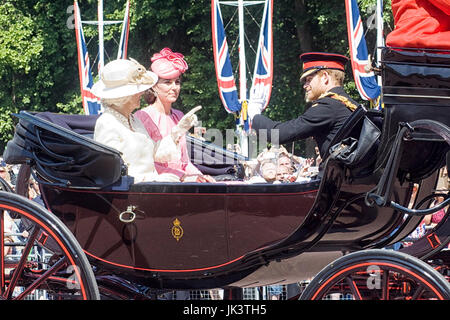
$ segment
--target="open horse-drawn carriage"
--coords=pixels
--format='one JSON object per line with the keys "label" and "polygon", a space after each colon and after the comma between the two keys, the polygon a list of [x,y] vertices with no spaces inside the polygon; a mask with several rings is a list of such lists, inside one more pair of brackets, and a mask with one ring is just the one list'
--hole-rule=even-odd
{"label": "open horse-drawn carriage", "polygon": [[[90,139],[96,116],[19,113],[15,136],[8,144],[4,157],[8,163],[22,164],[15,192],[0,191],[1,252],[0,267],[1,273],[0,296],[6,299],[24,299],[35,289],[45,290],[51,299],[149,299],[162,290],[224,288],[239,288],[291,283],[312,278],[301,299],[321,299],[332,293],[342,293],[354,299],[450,299],[449,271],[450,261],[447,248],[450,238],[448,214],[423,238],[403,250],[397,251],[381,249],[404,238],[416,228],[425,214],[430,214],[449,204],[448,189],[441,192],[446,199],[438,206],[429,208],[434,197],[439,170],[448,164],[450,137],[450,54],[428,50],[396,50],[385,47],[382,65],[384,107],[382,111],[357,109],[338,133],[318,176],[306,183],[250,184],[237,180],[212,183],[185,183],[151,182],[134,184],[118,152]],[[39,184],[46,209],[24,197],[31,170]],[[6,216],[22,226],[15,238],[5,233]],[[51,252],[46,262],[34,262],[28,257],[31,250]],[[22,249],[17,258],[6,252],[19,241]],[[204,144],[204,153],[215,153],[215,157],[231,157]],[[239,156],[231,154],[232,161],[240,162]],[[413,194],[413,186],[418,187],[417,194]]]}

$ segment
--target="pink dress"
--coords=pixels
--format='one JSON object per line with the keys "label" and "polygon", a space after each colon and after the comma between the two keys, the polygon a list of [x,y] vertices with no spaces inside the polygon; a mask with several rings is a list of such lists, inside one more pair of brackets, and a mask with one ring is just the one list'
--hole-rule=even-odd
{"label": "pink dress", "polygon": [[[156,108],[150,106],[135,112],[134,116],[142,122],[151,138],[155,141],[157,141],[169,135],[172,129],[184,115],[180,110],[172,109],[171,114],[167,115],[158,111]],[[186,139],[184,136],[179,140],[178,148],[180,148],[181,156],[180,161],[163,163],[155,162],[155,168],[159,174],[166,173],[171,173],[175,174],[181,178],[184,174],[189,175],[201,175],[202,173],[191,163],[187,149]]]}

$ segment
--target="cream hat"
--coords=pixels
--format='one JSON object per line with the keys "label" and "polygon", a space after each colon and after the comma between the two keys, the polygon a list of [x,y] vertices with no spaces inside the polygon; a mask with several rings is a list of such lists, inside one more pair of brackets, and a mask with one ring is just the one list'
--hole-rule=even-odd
{"label": "cream hat", "polygon": [[111,99],[129,96],[142,92],[152,87],[158,81],[158,77],[154,72],[149,71],[135,60],[130,58],[130,60],[120,59],[109,62],[103,69],[100,80],[94,84],[92,90],[93,94],[102,99]]}

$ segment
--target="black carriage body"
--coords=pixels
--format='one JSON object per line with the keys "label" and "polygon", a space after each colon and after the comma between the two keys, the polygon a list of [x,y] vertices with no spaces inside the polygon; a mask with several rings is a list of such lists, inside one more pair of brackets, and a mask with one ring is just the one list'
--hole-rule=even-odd
{"label": "black carriage body", "polygon": [[[319,180],[306,184],[299,183],[283,185],[261,184],[254,185],[218,183],[210,184],[146,183],[130,185],[129,190],[83,190],[42,185],[42,190],[46,206],[68,226],[94,265],[112,273],[137,280],[148,285],[166,288],[217,287],[237,281],[245,275],[272,261],[291,258],[306,251],[332,252],[360,250],[386,240],[398,226],[404,223],[403,216],[388,208],[367,207],[364,203],[364,195],[375,185],[343,185],[343,169],[337,165],[329,165],[330,170],[323,186]],[[399,203],[406,204],[410,190],[408,186],[396,185],[395,193]],[[137,216],[132,222],[121,221],[121,213],[132,210]],[[301,269],[290,270],[289,278],[300,278],[304,275]],[[259,279],[260,283],[265,283],[268,279]],[[409,232],[416,226],[412,223]]]}
{"label": "black carriage body", "polygon": [[[40,148],[33,153],[40,158],[36,166],[46,207],[64,222],[75,236],[91,261],[100,270],[155,287],[170,288],[211,288],[234,283],[272,261],[294,258],[305,251],[334,252],[362,249],[386,240],[393,230],[403,222],[402,218],[391,209],[364,206],[364,194],[376,185],[376,179],[357,184],[345,182],[345,167],[335,161],[329,161],[321,179],[305,183],[277,184],[246,184],[242,182],[202,183],[134,183],[121,169],[122,175],[112,183],[103,176],[104,170],[100,172],[100,178],[94,175],[87,177],[89,185],[79,177],[72,179],[72,170],[67,159],[50,159],[52,155]],[[113,160],[113,172],[118,172],[122,165],[120,158],[108,148],[103,149],[92,140],[56,126],[40,118],[25,113],[21,115],[21,125],[28,129],[27,134],[35,137],[30,128],[39,131],[40,141],[49,148],[45,141],[58,141],[58,150],[70,150],[63,157],[71,157],[71,145],[82,144],[81,150],[87,149],[91,157],[88,163],[102,163],[104,153],[109,162]],[[411,191],[408,185],[400,186],[397,182],[395,192],[399,202],[405,205]],[[301,268],[289,270],[288,279],[302,278],[304,274]],[[7,155],[9,162],[20,162],[21,156],[15,159],[11,153]],[[137,215],[133,221],[128,221],[127,210]],[[270,277],[257,280],[261,284],[274,281]],[[15,139],[22,141],[20,128]],[[92,172],[75,167],[78,172]],[[75,156],[84,159],[81,152]],[[50,161],[54,162],[54,166],[47,166]]]}
{"label": "black carriage body", "polygon": [[[387,169],[388,160],[400,124],[420,119],[432,119],[450,126],[447,88],[429,89],[423,101],[416,97],[408,98],[423,81],[422,73],[428,76],[428,65],[414,70],[418,75],[414,83],[406,85],[397,79],[387,83],[383,92],[385,98],[384,111],[372,113],[364,110],[354,114],[339,134],[339,141],[358,132],[365,118],[369,117],[382,131],[374,155],[358,166],[352,167],[332,157],[327,159],[320,178],[309,183],[273,184],[248,184],[238,181],[214,183],[145,183],[133,184],[121,161],[119,153],[77,133],[70,126],[64,128],[27,113],[21,113],[15,137],[8,145],[5,157],[9,163],[29,163],[36,169],[45,203],[49,210],[63,221],[74,234],[99,274],[114,274],[156,288],[213,288],[229,285],[242,286],[260,286],[272,283],[290,283],[308,278],[344,252],[382,247],[398,241],[412,232],[421,221],[421,217],[405,215],[387,206],[369,206],[366,201],[367,193],[376,188]],[[416,131],[408,140],[399,166],[389,178],[389,198],[405,208],[410,202],[414,182],[419,185],[417,200],[427,196],[436,186],[438,170],[443,164],[449,146],[443,139],[428,131]],[[394,56],[392,64],[386,61],[385,77],[389,78],[388,72],[395,73],[397,78],[412,76],[401,69],[406,55],[388,50],[384,57]],[[87,170],[91,163],[101,166],[102,170]],[[72,155],[74,145],[81,151]],[[439,56],[448,65],[449,57]],[[448,74],[439,76],[448,80]],[[112,175],[106,173],[110,167]]]}

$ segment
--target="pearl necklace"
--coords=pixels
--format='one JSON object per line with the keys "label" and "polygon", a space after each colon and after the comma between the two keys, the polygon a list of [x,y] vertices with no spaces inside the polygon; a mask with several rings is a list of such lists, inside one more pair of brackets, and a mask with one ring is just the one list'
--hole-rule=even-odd
{"label": "pearl necklace", "polygon": [[117,120],[127,128],[131,130],[131,131],[135,131],[134,127],[133,126],[134,119],[133,114],[130,114],[129,118],[127,118],[122,114],[114,109],[110,107],[106,107],[104,113],[109,113],[114,116]]}

